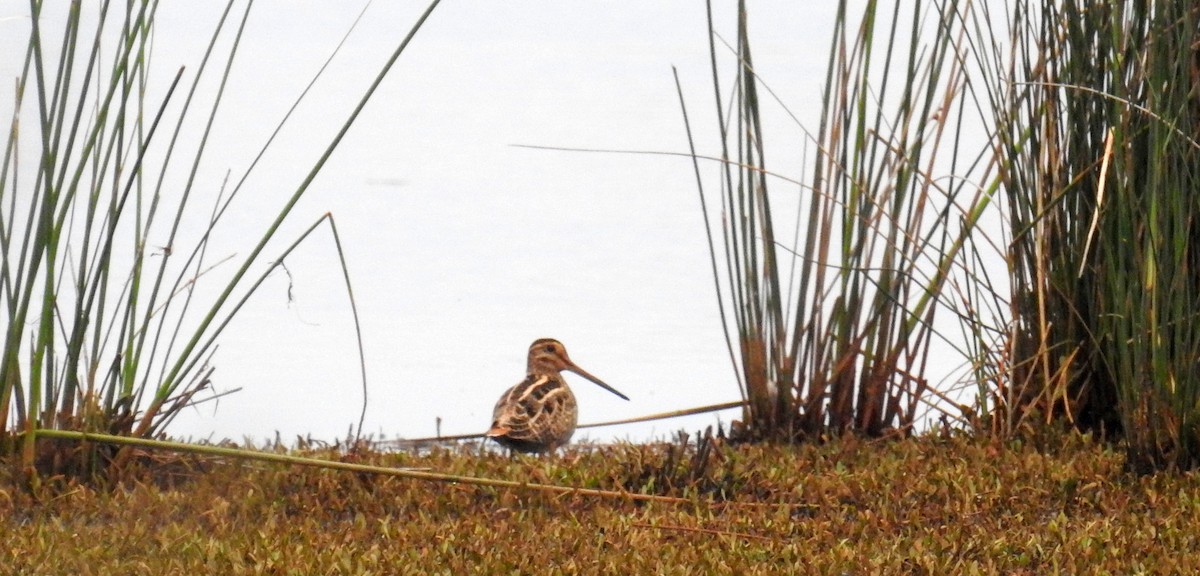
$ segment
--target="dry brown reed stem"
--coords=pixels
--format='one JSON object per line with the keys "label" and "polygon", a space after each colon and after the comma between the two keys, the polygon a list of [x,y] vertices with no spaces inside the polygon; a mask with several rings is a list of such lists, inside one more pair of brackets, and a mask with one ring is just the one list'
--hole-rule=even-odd
{"label": "dry brown reed stem", "polygon": [[748,506],[761,505],[765,503],[743,503],[694,500],[687,498],[585,488],[456,475],[424,471],[406,468],[394,468],[344,462],[339,462],[281,454],[259,452],[227,447],[198,445],[187,443],[63,430],[42,429],[37,432],[37,436],[128,446],[132,446],[239,459],[261,461],[361,473],[374,474],[435,482],[538,491],[563,495],[614,499],[632,502],[653,502],[671,504],[701,504],[720,507],[738,506],[744,504]]}
{"label": "dry brown reed stem", "polygon": [[692,408],[666,412],[653,414],[639,417],[588,424],[578,426],[579,429],[634,423],[665,419],[718,411],[728,409],[736,408],[745,406],[747,402],[739,400],[725,403]]}
{"label": "dry brown reed stem", "polygon": [[[745,406],[746,402],[741,400],[718,404],[647,415],[632,418],[579,425],[577,429],[591,428],[659,420],[718,411]],[[474,433],[470,434],[448,435],[409,439],[401,439],[379,442],[380,445],[396,444],[411,445],[439,442],[478,439],[484,437],[483,433]]]}

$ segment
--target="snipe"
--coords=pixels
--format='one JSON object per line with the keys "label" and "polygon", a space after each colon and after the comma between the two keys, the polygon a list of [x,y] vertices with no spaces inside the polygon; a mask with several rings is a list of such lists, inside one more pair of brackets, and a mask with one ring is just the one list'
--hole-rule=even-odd
{"label": "snipe", "polygon": [[534,341],[529,350],[526,379],[507,390],[495,405],[492,425],[486,436],[511,449],[525,453],[551,451],[569,442],[577,426],[577,402],[571,390],[562,377],[561,371],[568,370],[584,377],[625,400],[629,398],[576,365],[569,358],[564,346],[557,340],[545,338]]}

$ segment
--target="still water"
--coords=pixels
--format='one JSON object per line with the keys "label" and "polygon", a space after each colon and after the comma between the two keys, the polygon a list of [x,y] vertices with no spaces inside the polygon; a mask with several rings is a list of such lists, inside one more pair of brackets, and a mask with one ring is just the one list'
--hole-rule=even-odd
{"label": "still water", "polygon": [[[341,235],[362,325],[370,389],[364,432],[386,438],[432,436],[438,418],[444,435],[484,431],[499,393],[523,378],[526,348],[538,337],[559,338],[577,363],[630,396],[627,402],[569,374],[579,400],[581,423],[624,418],[739,399],[739,394],[722,333],[691,162],[667,156],[543,151],[513,144],[683,152],[687,145],[671,68],[678,67],[702,153],[715,154],[718,149],[704,6],[695,2],[502,2],[446,0],[417,35],[265,253],[259,271],[314,220],[331,212]],[[213,361],[216,391],[241,391],[187,411],[169,428],[173,436],[198,438],[341,437],[357,422],[362,395],[352,318],[334,242],[327,228],[313,236],[272,275],[225,333]],[[254,5],[197,178],[195,215],[204,220],[226,176],[239,179],[283,115],[353,23],[363,4],[341,0],[303,3],[261,0]],[[424,5],[408,1],[374,3],[253,173],[218,230],[208,261],[233,257],[210,275],[214,286],[239,264],[332,138]],[[757,71],[802,122],[815,127],[835,3],[752,2],[751,13]],[[161,5],[152,57],[152,101],[182,64],[189,83],[222,8],[217,3],[169,2]],[[769,154],[777,171],[798,178],[804,133],[777,105],[767,110]],[[19,75],[29,21],[27,2],[0,1],[1,77]],[[732,412],[580,432],[577,438],[645,440],[737,418]],[[733,2],[715,6],[716,25],[725,39],[736,37]],[[49,2],[42,26],[54,30],[67,3]],[[189,162],[176,161],[167,190],[182,188]],[[197,142],[203,126],[203,113],[194,113],[183,136]],[[211,104],[219,75],[212,72],[196,100]],[[721,54],[726,91],[733,57]],[[716,165],[708,165],[709,192],[716,193]],[[782,203],[799,192],[778,187]],[[195,229],[173,249],[196,242]]]}

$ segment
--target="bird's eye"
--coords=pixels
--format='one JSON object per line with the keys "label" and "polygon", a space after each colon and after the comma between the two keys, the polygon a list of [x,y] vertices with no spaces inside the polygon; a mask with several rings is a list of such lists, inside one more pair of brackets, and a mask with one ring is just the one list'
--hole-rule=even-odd
{"label": "bird's eye", "polygon": [[552,345],[548,345],[545,347],[545,351],[549,353],[555,353],[556,351],[554,346]]}

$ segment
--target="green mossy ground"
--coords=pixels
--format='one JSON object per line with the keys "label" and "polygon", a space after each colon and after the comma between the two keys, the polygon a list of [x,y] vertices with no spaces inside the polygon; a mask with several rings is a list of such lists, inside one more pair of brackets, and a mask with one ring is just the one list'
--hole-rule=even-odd
{"label": "green mossy ground", "polygon": [[[540,574],[575,573],[902,574],[1200,573],[1200,477],[1191,473],[1138,477],[1125,472],[1120,451],[1078,438],[1036,450],[1027,443],[926,437],[873,443],[854,439],[798,447],[724,446],[703,458],[669,445],[575,447],[553,458],[510,457],[471,449],[441,450],[425,455],[373,454],[355,460],[464,475],[682,496],[692,500],[686,504],[646,503],[404,479],[268,464],[193,459],[134,473],[117,488],[102,489],[62,482],[31,494],[9,477],[0,478],[0,561],[6,574]],[[345,459],[334,452],[316,455]]]}

